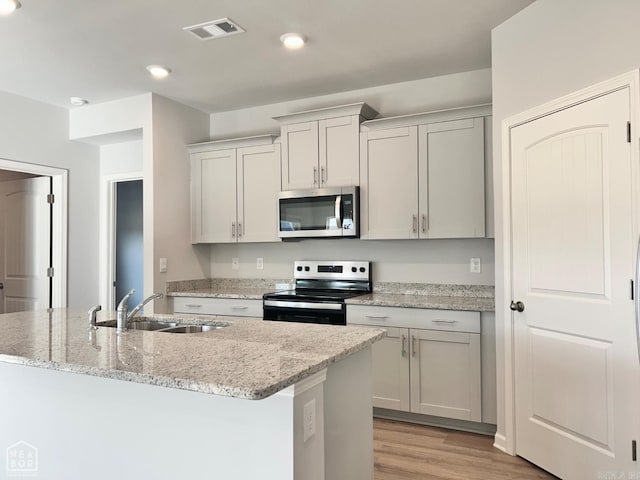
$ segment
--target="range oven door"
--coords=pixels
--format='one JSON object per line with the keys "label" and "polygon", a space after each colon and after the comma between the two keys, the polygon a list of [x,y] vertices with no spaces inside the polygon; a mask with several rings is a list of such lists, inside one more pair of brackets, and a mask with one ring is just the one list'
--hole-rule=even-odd
{"label": "range oven door", "polygon": [[343,303],[329,303],[273,300],[266,299],[263,302],[263,310],[264,320],[323,324],[340,325],[346,325],[346,305]]}
{"label": "range oven door", "polygon": [[359,236],[358,225],[359,187],[339,187],[318,189],[280,192],[278,197],[279,227],[279,238],[303,238],[350,237],[354,238]]}

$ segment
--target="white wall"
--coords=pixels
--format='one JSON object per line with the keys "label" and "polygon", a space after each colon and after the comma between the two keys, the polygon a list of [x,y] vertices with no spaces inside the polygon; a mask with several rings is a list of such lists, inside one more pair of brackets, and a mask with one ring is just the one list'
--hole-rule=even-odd
{"label": "white wall", "polygon": [[495,29],[492,38],[494,140],[494,165],[496,240],[496,306],[498,385],[498,434],[505,434],[504,401],[504,329],[505,316],[501,307],[510,299],[502,292],[505,275],[503,264],[504,248],[500,237],[503,229],[502,207],[503,203],[501,184],[502,171],[500,146],[501,142],[501,123],[507,117],[579,89],[637,68],[640,64],[640,43],[637,38],[640,3],[636,0],[538,0]]}
{"label": "white wall", "polygon": [[[372,270],[374,282],[408,282],[494,285],[494,266],[493,239],[371,241],[342,239],[340,240],[305,240],[298,242],[268,243],[260,244],[220,244],[211,246],[211,276],[216,277],[223,277],[291,279],[293,275],[293,261],[298,260],[367,260],[374,262]],[[473,257],[480,257],[482,262],[482,274],[469,274],[469,260]],[[240,270],[231,270],[231,260],[234,256],[240,258]],[[256,270],[256,257],[264,257],[264,270]]]}
{"label": "white wall", "polygon": [[[410,282],[421,282],[492,285],[494,281],[493,241],[481,239],[467,240],[373,241],[346,240],[304,241],[296,243],[217,245],[211,246],[211,277],[232,277],[291,278],[293,261],[303,259],[359,259],[375,261],[374,276],[375,281]],[[272,117],[293,112],[364,101],[387,117],[491,102],[491,70],[479,70],[316,97],[215,114],[211,115],[211,138],[229,138],[270,132],[279,134],[279,125]],[[469,260],[473,257],[481,257],[484,271],[480,274],[469,274]],[[231,257],[240,257],[240,270],[231,270]],[[264,270],[258,271],[255,267],[257,257],[264,257]]]}
{"label": "white wall", "polygon": [[100,148],[100,176],[137,172],[143,172],[143,144],[142,139],[126,142],[102,145]]}
{"label": "white wall", "polygon": [[[145,178],[144,201],[152,202],[153,210],[149,219],[149,209],[145,208],[145,226],[149,220],[153,222],[152,248],[148,245],[145,233],[145,294],[165,291],[165,281],[170,280],[190,279],[207,277],[209,273],[209,248],[205,246],[192,246],[190,242],[190,157],[185,145],[207,140],[209,128],[209,115],[158,95],[153,95],[153,162],[144,166]],[[155,312],[170,311],[165,299],[155,302]],[[163,257],[168,259],[168,269],[166,273],[160,273],[158,269],[159,259]],[[152,284],[147,280],[152,278]]]}
{"label": "white wall", "polygon": [[97,302],[98,297],[98,191],[97,187],[99,166],[98,149],[92,146],[79,144],[69,141],[69,114],[68,110],[10,94],[0,91],[0,158],[21,162],[45,165],[69,170],[68,211],[68,306],[73,307],[86,307]]}
{"label": "white wall", "polygon": [[291,113],[364,101],[385,117],[487,103],[491,103],[491,69],[479,70],[363,89],[232,111],[211,114],[211,138],[216,139],[237,137],[265,133],[279,133],[280,129],[279,125],[272,117]]}

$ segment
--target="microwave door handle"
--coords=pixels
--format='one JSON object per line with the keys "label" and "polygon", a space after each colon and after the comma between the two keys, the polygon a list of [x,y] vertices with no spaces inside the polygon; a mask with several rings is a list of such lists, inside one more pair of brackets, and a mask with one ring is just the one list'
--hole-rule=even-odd
{"label": "microwave door handle", "polygon": [[343,196],[339,195],[336,197],[335,206],[335,216],[337,228],[342,229],[342,221],[341,217],[342,203],[342,197]]}

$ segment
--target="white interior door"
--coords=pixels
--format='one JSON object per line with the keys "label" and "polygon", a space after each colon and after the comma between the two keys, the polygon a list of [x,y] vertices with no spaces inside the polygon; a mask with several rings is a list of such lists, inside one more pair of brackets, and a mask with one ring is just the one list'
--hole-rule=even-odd
{"label": "white interior door", "polygon": [[33,310],[47,308],[49,304],[49,278],[46,273],[50,263],[50,206],[47,202],[47,196],[50,190],[50,177],[36,177],[20,180],[0,182],[0,250],[2,257],[0,264],[0,280],[4,285],[1,302],[4,313]]}
{"label": "white interior door", "polygon": [[515,373],[516,453],[564,479],[628,478],[628,472],[640,470],[631,458],[632,440],[636,438],[635,411],[640,405],[638,393],[638,361],[630,283],[634,275],[635,242],[633,221],[631,147],[625,136],[630,108],[629,89],[622,89],[514,128],[511,133],[512,203],[512,270],[513,300],[523,302],[525,311],[513,313]]}

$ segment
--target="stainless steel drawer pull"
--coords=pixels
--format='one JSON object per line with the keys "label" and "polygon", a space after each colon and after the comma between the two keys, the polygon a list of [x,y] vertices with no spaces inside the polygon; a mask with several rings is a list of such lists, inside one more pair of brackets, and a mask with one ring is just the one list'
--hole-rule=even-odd
{"label": "stainless steel drawer pull", "polygon": [[417,233],[418,225],[418,218],[416,214],[412,215],[412,231],[414,234]]}
{"label": "stainless steel drawer pull", "polygon": [[385,315],[365,315],[366,318],[375,319],[386,319],[389,317]]}
{"label": "stainless steel drawer pull", "polygon": [[456,320],[432,320],[433,323],[450,324],[454,324],[459,322]]}
{"label": "stainless steel drawer pull", "polygon": [[406,356],[406,345],[407,337],[404,333],[401,337],[401,356],[404,357]]}
{"label": "stainless steel drawer pull", "polygon": [[234,310],[247,310],[248,308],[248,306],[231,306],[231,309]]}
{"label": "stainless steel drawer pull", "polygon": [[416,355],[416,336],[412,335],[411,338],[411,350],[412,350],[411,354],[414,358]]}
{"label": "stainless steel drawer pull", "polygon": [[186,304],[184,305],[188,308],[200,308],[203,306],[200,304]]}
{"label": "stainless steel drawer pull", "polygon": [[231,235],[233,239],[234,238],[236,237],[236,226],[235,222],[232,222],[232,231]]}
{"label": "stainless steel drawer pull", "polygon": [[314,166],[313,169],[313,173],[314,185],[318,184],[318,176],[317,167]]}

